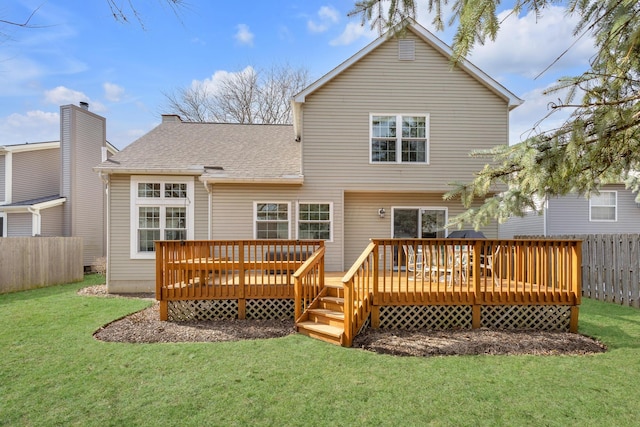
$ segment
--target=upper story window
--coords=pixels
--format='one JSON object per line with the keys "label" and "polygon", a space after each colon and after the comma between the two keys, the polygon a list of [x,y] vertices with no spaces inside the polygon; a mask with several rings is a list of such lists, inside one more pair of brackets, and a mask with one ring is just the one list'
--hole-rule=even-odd
{"label": "upper story window", "polygon": [[254,204],[255,216],[255,239],[289,239],[290,219],[289,215],[290,207],[289,203],[265,202],[257,202]]}
{"label": "upper story window", "polygon": [[591,196],[590,201],[590,221],[617,221],[617,191],[602,191],[600,194]]}
{"label": "upper story window", "polygon": [[371,163],[429,163],[429,115],[390,115],[372,114],[370,119]]}
{"label": "upper story window", "polygon": [[160,240],[184,240],[193,238],[193,208],[190,203],[193,198],[193,178],[187,177],[155,177],[139,176],[131,178],[131,258],[154,259],[155,241]]}
{"label": "upper story window", "polygon": [[332,203],[298,203],[298,239],[321,239],[329,241],[332,239]]}

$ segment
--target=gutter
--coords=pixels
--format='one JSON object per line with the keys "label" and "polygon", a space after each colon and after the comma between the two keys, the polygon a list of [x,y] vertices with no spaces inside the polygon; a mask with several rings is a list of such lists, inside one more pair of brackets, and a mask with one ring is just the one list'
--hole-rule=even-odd
{"label": "gutter", "polygon": [[204,183],[209,184],[287,184],[302,185],[304,182],[304,176],[300,175],[300,176],[268,178],[243,178],[221,177],[200,176],[199,180]]}

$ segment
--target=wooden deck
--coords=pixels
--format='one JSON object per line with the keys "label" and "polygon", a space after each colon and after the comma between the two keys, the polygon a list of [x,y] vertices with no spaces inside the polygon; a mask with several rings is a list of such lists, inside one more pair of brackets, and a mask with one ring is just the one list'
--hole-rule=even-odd
{"label": "wooden deck", "polygon": [[[510,323],[522,324],[521,318],[531,318],[531,324],[545,323],[541,317],[556,316],[550,323],[567,321],[568,330],[577,331],[578,309],[580,302],[580,242],[563,240],[526,241],[520,240],[379,239],[374,239],[348,272],[324,272],[324,241],[197,241],[157,243],[157,277],[156,296],[160,303],[162,320],[168,319],[168,303],[172,301],[237,301],[237,317],[244,318],[250,301],[276,301],[278,314],[289,309],[278,301],[293,301],[294,316],[301,329],[311,336],[347,346],[368,319],[374,328],[394,318],[397,324],[422,325],[422,320],[405,322],[402,307],[440,307],[438,316],[467,320],[469,327],[482,327],[487,317],[506,318],[503,314],[490,314],[504,306],[519,306],[526,312]],[[543,306],[568,308],[551,310],[530,308]],[[274,312],[268,308],[261,308],[262,312]],[[434,317],[425,311],[421,316]],[[329,326],[337,329],[329,333]]]}

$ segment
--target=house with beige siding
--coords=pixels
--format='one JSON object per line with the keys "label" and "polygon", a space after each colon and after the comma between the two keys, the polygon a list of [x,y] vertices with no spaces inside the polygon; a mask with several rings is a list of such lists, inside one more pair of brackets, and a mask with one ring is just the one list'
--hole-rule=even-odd
{"label": "house with beige siding", "polygon": [[[469,181],[485,161],[469,156],[470,151],[508,143],[509,111],[522,103],[520,99],[465,59],[452,68],[450,48],[420,25],[412,23],[401,36],[383,35],[295,96],[293,125],[249,125],[182,122],[178,116],[166,115],[159,126],[95,168],[108,186],[108,284],[111,292],[153,291],[155,285],[154,240],[177,239],[324,239],[326,248],[325,267],[327,271],[346,271],[373,238],[396,237],[445,237],[447,219],[464,211],[459,202],[442,200],[453,181]],[[488,237],[499,236],[496,222],[483,230]]]}
{"label": "house with beige siding", "polygon": [[106,119],[89,111],[87,103],[80,106],[66,105],[60,107],[60,140],[54,141],[0,146],[0,237],[48,236],[78,236],[83,238],[84,266],[91,266],[97,258],[106,255],[105,191],[103,182],[93,171],[93,166],[115,153],[117,149],[106,141]]}
{"label": "house with beige siding", "polygon": [[595,234],[635,234],[640,233],[640,205],[635,200],[637,194],[626,188],[624,184],[607,184],[602,186],[599,194],[586,198],[577,194],[550,198],[540,205],[539,212],[533,211],[528,212],[522,217],[514,216],[499,226],[499,238],[512,238],[516,236],[557,236]]}

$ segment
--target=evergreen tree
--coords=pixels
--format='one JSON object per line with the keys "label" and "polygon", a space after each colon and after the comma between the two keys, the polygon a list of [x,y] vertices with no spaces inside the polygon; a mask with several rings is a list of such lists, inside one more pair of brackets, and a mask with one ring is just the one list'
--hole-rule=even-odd
{"label": "evergreen tree", "polygon": [[[527,208],[535,209],[537,201],[574,192],[588,197],[606,183],[623,182],[637,194],[636,201],[640,201],[640,3],[636,0],[571,0],[565,3],[554,0],[516,0],[512,13],[535,12],[542,20],[544,8],[552,4],[566,3],[568,13],[580,15],[580,20],[574,31],[575,36],[592,35],[598,51],[591,61],[589,69],[581,75],[560,79],[550,91],[567,90],[568,95],[552,108],[573,110],[570,118],[560,127],[539,132],[522,142],[511,146],[498,146],[493,149],[473,152],[473,156],[486,157],[489,162],[470,183],[454,183],[455,188],[444,196],[448,199],[460,198],[468,211],[450,221],[460,226],[466,222],[477,228],[494,219],[504,221],[511,215],[522,215]],[[500,27],[496,11],[501,0],[455,0],[449,25],[458,24],[454,40],[454,62],[468,53],[474,45],[496,37]],[[434,23],[438,29],[443,29],[442,8],[449,0],[364,0],[357,2],[352,14],[361,14],[363,21],[382,28],[395,28],[407,17],[415,17],[416,8],[424,4],[435,16]],[[485,200],[479,208],[468,209],[477,198]]]}

